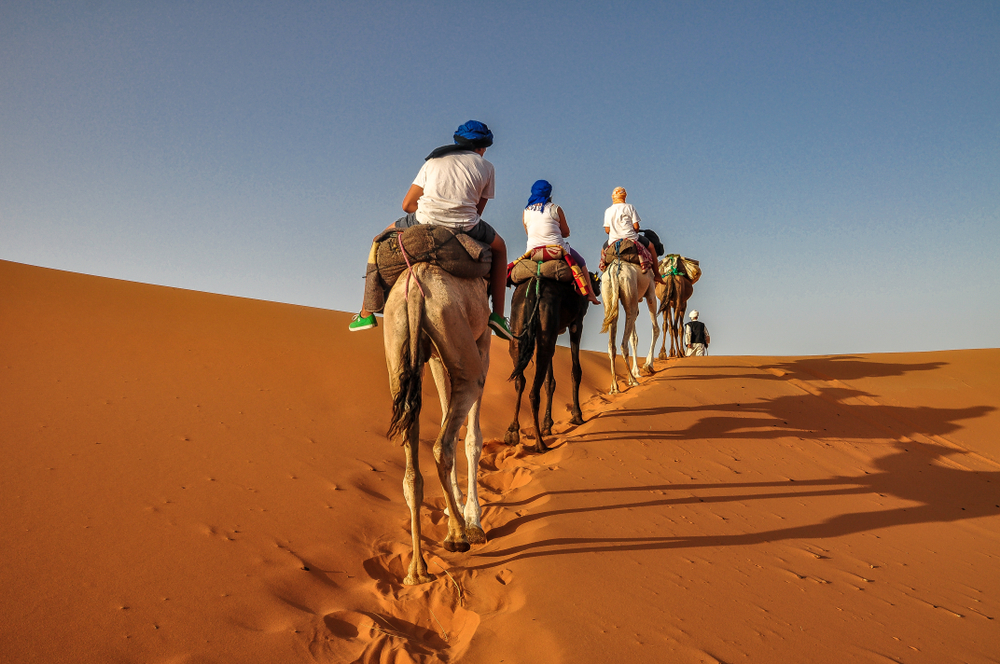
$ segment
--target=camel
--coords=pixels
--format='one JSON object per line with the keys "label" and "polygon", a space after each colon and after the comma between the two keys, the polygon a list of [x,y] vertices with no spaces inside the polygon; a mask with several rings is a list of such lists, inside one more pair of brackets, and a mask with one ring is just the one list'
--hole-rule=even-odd
{"label": "camel", "polygon": [[658,312],[662,314],[664,334],[658,359],[668,359],[665,351],[668,333],[670,340],[670,358],[677,358],[684,357],[682,327],[688,301],[693,293],[693,283],[686,275],[677,273],[676,269],[671,270],[668,257],[659,262],[658,268],[666,284],[657,284],[656,291],[661,303]]}
{"label": "camel", "polygon": [[[627,382],[629,386],[638,385],[639,369],[637,364],[636,349],[638,341],[635,325],[638,316],[640,299],[647,302],[652,323],[652,341],[643,369],[648,375],[652,373],[654,347],[660,332],[657,320],[655,282],[652,274],[641,272],[638,265],[615,258],[607,267],[601,278],[601,289],[605,312],[601,333],[609,332],[608,352],[611,364],[611,388],[609,394],[619,393],[616,369],[616,354],[615,343],[619,313],[619,302],[626,312],[621,347],[627,371]],[[631,368],[629,368],[629,344],[631,348]]]}
{"label": "camel", "polygon": [[[459,278],[430,263],[417,263],[392,286],[384,308],[384,342],[393,406],[389,437],[401,437],[407,460],[402,490],[411,514],[412,559],[403,584],[414,585],[431,581],[422,552],[420,513],[423,496],[423,478],[419,468],[419,422],[423,365],[429,361],[442,406],[442,424],[433,448],[439,478],[445,494],[448,519],[448,533],[442,545],[449,551],[468,551],[471,543],[485,543],[477,487],[477,469],[482,450],[482,437],[479,418],[484,385],[488,369],[491,334],[488,324],[487,282],[482,279]],[[468,499],[463,503],[455,462],[455,449],[459,428],[468,419],[466,446],[468,469]]]}
{"label": "camel", "polygon": [[[512,298],[511,311],[511,325],[515,338],[510,345],[510,353],[515,367],[510,377],[515,381],[516,395],[514,417],[505,435],[507,445],[516,445],[520,440],[519,410],[525,382],[524,371],[535,354],[535,371],[529,399],[533,420],[535,443],[534,451],[541,453],[548,449],[543,436],[550,435],[553,424],[551,413],[555,381],[552,364],[558,335],[569,329],[572,360],[573,400],[571,424],[583,424],[583,418],[579,400],[579,388],[582,376],[579,354],[584,318],[590,305],[587,297],[577,293],[572,283],[536,277],[518,285]],[[547,400],[543,424],[539,426],[540,390],[545,380]]]}

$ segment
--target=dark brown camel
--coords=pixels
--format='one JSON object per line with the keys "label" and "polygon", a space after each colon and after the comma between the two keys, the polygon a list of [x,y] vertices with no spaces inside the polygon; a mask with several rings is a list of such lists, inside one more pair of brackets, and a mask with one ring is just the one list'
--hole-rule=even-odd
{"label": "dark brown camel", "polygon": [[669,256],[659,262],[658,268],[665,283],[657,285],[656,290],[657,296],[660,300],[660,306],[658,312],[662,314],[663,318],[664,335],[658,359],[667,359],[669,355],[665,351],[668,331],[670,339],[670,347],[669,358],[684,357],[682,327],[688,301],[693,293],[693,284],[687,276],[672,269],[673,265]]}
{"label": "dark brown camel", "polygon": [[[516,395],[514,417],[505,436],[505,442],[512,446],[520,442],[519,408],[525,383],[524,370],[535,355],[535,371],[529,399],[532,412],[536,452],[542,453],[548,449],[542,436],[550,435],[553,423],[551,413],[555,381],[552,369],[552,360],[558,335],[568,329],[572,356],[573,400],[571,424],[583,424],[583,419],[579,401],[579,388],[582,376],[579,353],[584,317],[590,305],[588,298],[577,293],[572,284],[539,277],[535,277],[517,286],[511,303],[511,328],[515,338],[510,345],[510,353],[515,367],[510,377],[515,381]],[[544,421],[540,427],[539,419],[540,391],[543,380],[546,384],[547,401]]]}

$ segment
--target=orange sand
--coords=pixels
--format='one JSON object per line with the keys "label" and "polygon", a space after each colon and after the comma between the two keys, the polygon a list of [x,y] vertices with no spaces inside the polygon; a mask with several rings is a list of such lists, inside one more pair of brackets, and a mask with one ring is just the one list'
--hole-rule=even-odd
{"label": "orange sand", "polygon": [[[83,276],[0,261],[0,434],[5,460],[0,471],[0,662],[292,663],[297,662],[997,662],[1000,648],[1000,350],[794,358],[712,357],[657,363],[658,374],[618,397],[608,397],[609,369],[604,354],[584,354],[585,425],[568,427],[568,352],[559,350],[555,449],[539,457],[499,442],[513,413],[507,348],[496,340],[483,417],[487,446],[480,473],[488,544],[461,555],[443,552],[443,501],[425,448],[426,530],[433,583],[409,589],[398,584],[408,559],[408,516],[401,490],[403,452],[384,437],[390,411],[380,332],[348,334],[347,314]],[[437,400],[426,380],[424,438],[436,433]]]}

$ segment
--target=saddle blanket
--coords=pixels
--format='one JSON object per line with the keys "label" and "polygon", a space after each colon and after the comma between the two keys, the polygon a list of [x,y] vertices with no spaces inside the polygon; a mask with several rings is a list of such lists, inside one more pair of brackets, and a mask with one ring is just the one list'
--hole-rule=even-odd
{"label": "saddle blanket", "polygon": [[389,291],[408,267],[417,263],[426,262],[436,265],[457,277],[466,278],[488,278],[492,261],[492,252],[489,246],[473,239],[466,234],[441,226],[421,224],[401,231],[394,228],[381,233],[373,242],[366,270],[364,309],[373,312],[382,312]]}
{"label": "saddle blanket", "polygon": [[609,244],[602,252],[599,268],[602,272],[617,258],[623,261],[639,265],[643,273],[653,268],[654,258],[650,251],[642,244],[628,239],[622,239]]}

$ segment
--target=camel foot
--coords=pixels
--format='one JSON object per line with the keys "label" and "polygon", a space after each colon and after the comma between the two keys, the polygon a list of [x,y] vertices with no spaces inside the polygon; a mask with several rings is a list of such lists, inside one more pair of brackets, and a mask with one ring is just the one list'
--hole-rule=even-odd
{"label": "camel foot", "polygon": [[478,545],[487,543],[487,538],[482,528],[476,526],[466,527],[465,533],[467,539],[470,544]]}
{"label": "camel foot", "polygon": [[548,421],[543,424],[541,431],[542,435],[552,435],[552,428],[554,423],[552,421]]}
{"label": "camel foot", "polygon": [[534,452],[540,454],[547,452],[550,448],[541,440],[538,440],[534,447]]}
{"label": "camel foot", "polygon": [[506,432],[504,437],[504,441],[506,445],[511,446],[515,446],[519,444],[520,440],[520,435],[518,429],[511,429]]}
{"label": "camel foot", "polygon": [[449,538],[444,541],[443,545],[446,550],[450,552],[467,552],[471,547],[469,542],[464,539],[453,540]]}
{"label": "camel foot", "polygon": [[411,586],[432,582],[434,578],[426,573],[420,574],[416,574],[411,572],[404,578],[403,583],[404,585]]}
{"label": "camel foot", "polygon": [[585,421],[582,416],[583,415],[578,413],[574,414],[570,420],[570,423],[574,425],[581,425],[585,423]]}
{"label": "camel foot", "polygon": [[641,375],[650,376],[654,375],[654,371],[651,365],[644,365],[641,371]]}
{"label": "camel foot", "polygon": [[668,357],[666,353],[662,351],[658,354],[657,359],[661,360],[665,360],[669,358]]}

